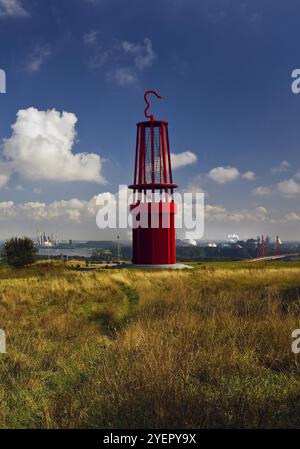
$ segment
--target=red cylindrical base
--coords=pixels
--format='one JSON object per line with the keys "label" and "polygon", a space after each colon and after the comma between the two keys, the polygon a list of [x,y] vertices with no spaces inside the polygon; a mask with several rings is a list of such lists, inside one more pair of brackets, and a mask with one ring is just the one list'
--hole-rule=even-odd
{"label": "red cylindrical base", "polygon": [[[175,217],[176,206],[175,203],[159,202],[161,203],[147,203],[134,205],[130,208],[136,212],[138,206],[140,222],[144,225],[133,229],[133,255],[132,262],[136,264],[176,264],[176,248]],[[141,227],[147,225],[149,227]]]}

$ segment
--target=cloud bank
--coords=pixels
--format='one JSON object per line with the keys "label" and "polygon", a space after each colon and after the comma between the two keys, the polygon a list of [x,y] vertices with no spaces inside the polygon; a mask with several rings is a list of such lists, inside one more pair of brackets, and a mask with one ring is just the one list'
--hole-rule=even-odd
{"label": "cloud bank", "polygon": [[[20,232],[24,233],[24,229],[33,236],[38,223],[46,229],[54,231],[59,228],[61,238],[72,238],[76,237],[81,239],[94,238],[109,240],[115,239],[116,233],[115,229],[100,230],[96,225],[96,216],[101,207],[99,199],[108,200],[108,205],[112,205],[110,192],[105,192],[86,200],[82,200],[75,198],[47,203],[43,202],[28,202],[16,204],[12,201],[4,201],[0,203],[1,238],[9,236],[13,232]],[[205,204],[205,221],[209,235],[212,231],[212,224],[223,230],[217,234],[221,237],[223,231],[225,239],[226,232],[232,226],[240,231],[249,224],[248,236],[255,235],[255,229],[269,229],[274,225],[276,230],[279,224],[294,223],[297,227],[300,220],[300,212],[292,211],[280,217],[271,216],[267,209],[262,206],[251,208],[229,209],[219,204]],[[125,239],[131,235],[130,228],[122,230]],[[177,233],[178,239],[183,237],[180,228]]]}

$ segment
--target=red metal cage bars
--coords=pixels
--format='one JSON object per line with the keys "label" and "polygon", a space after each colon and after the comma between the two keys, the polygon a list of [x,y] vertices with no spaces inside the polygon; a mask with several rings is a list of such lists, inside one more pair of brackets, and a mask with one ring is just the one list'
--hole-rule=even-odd
{"label": "red metal cage bars", "polygon": [[170,189],[173,194],[173,189],[177,187],[173,182],[170,150],[168,128],[168,122],[164,121],[148,121],[137,123],[136,151],[135,160],[134,183],[128,187],[136,191],[161,189],[162,190]]}
{"label": "red metal cage bars", "polygon": [[[173,199],[173,189],[177,187],[173,182],[168,127],[168,122],[154,120],[151,115],[151,121],[137,123],[136,151],[135,158],[134,183],[128,187],[134,190],[134,199],[131,210],[136,219],[144,224],[133,230],[133,263],[140,264],[176,264],[175,223],[176,204]],[[159,194],[158,200],[154,193]],[[149,202],[149,192],[151,197]]]}

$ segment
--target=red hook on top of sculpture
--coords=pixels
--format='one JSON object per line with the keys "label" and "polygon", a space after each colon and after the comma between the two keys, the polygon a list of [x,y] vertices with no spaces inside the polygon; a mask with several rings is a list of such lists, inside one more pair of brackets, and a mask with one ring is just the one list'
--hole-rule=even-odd
{"label": "red hook on top of sculpture", "polygon": [[145,117],[150,119],[152,122],[155,118],[153,114],[151,114],[149,116],[148,112],[150,105],[148,98],[149,93],[150,94],[154,94],[158,99],[162,99],[162,96],[154,90],[147,90],[144,95],[144,99],[147,105],[144,111]]}

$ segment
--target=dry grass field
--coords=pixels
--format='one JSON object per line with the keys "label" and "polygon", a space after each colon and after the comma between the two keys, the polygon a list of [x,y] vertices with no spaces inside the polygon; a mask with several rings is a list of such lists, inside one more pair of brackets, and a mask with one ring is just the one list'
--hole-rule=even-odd
{"label": "dry grass field", "polygon": [[165,271],[105,270],[94,272],[78,272],[59,265],[48,266],[44,264],[18,270],[0,266],[0,326],[7,334],[7,354],[0,354],[0,428],[9,428],[251,428],[300,427],[300,369],[298,357],[291,352],[291,330],[300,327],[300,263],[290,264],[279,263],[266,265],[202,265],[184,272]]}

